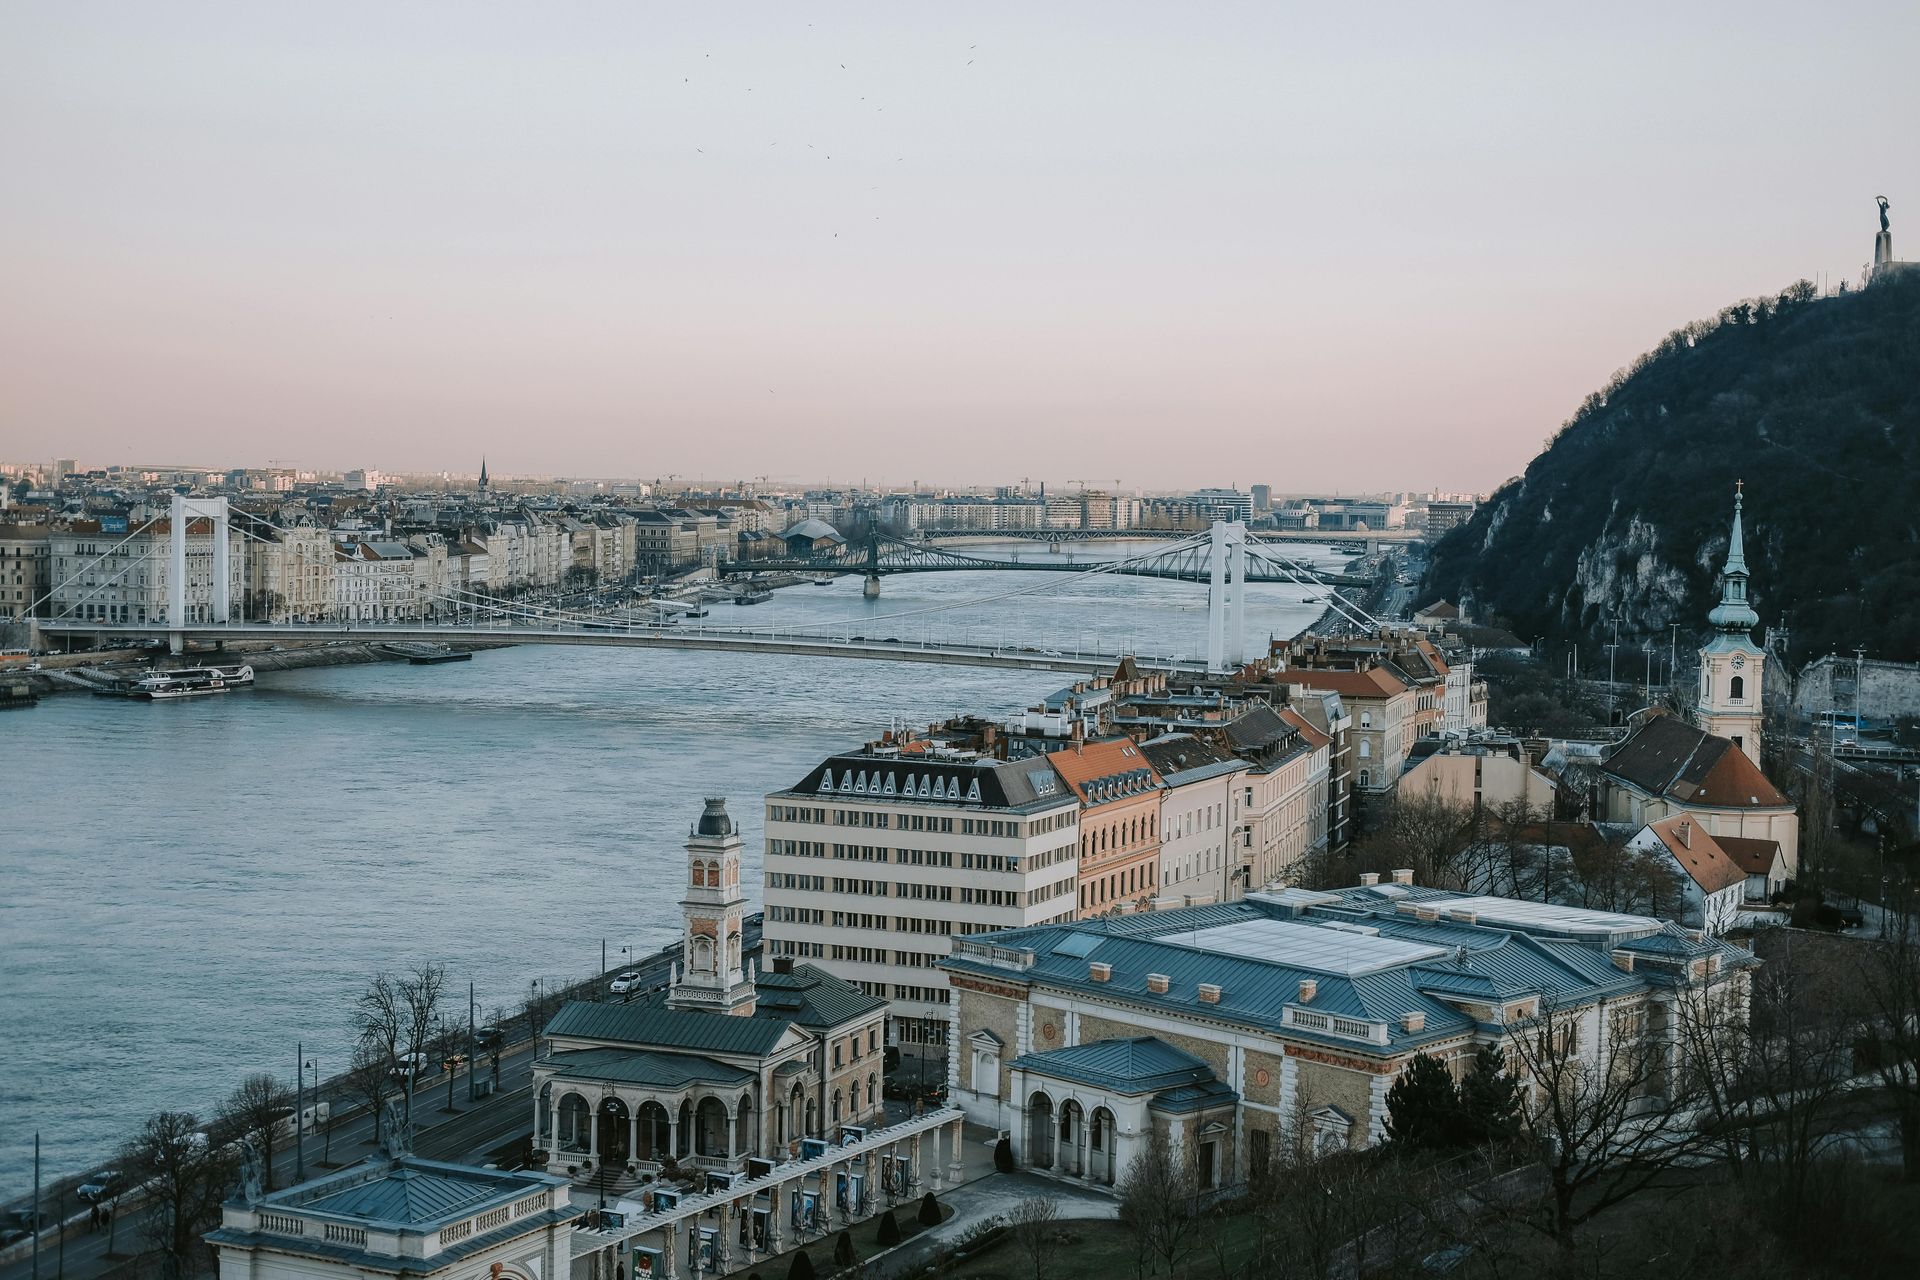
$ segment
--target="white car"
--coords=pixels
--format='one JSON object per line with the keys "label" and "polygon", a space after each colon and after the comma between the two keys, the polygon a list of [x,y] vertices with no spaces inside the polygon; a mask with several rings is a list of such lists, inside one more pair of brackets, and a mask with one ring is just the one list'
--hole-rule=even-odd
{"label": "white car", "polygon": [[611,982],[609,990],[614,994],[625,994],[639,989],[642,983],[641,975],[636,971],[628,971],[620,974]]}

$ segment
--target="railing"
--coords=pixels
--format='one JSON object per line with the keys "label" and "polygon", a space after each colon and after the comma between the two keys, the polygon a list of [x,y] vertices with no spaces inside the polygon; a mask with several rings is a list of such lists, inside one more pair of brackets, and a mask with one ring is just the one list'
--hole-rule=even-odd
{"label": "railing", "polygon": [[305,1234],[305,1222],[302,1218],[279,1214],[261,1213],[259,1223],[262,1230],[284,1235],[301,1236]]}
{"label": "railing", "polygon": [[482,1232],[489,1231],[505,1225],[511,1220],[512,1210],[506,1207],[502,1207],[479,1215],[475,1220],[475,1228]]}
{"label": "railing", "polygon": [[437,1237],[437,1244],[442,1248],[471,1236],[474,1230],[474,1224],[471,1219],[463,1222],[452,1224],[440,1230]]}
{"label": "railing", "polygon": [[1289,1006],[1283,1011],[1283,1024],[1307,1030],[1384,1045],[1388,1038],[1387,1023],[1348,1018],[1323,1012],[1301,1009]]}
{"label": "railing", "polygon": [[331,1243],[338,1243],[364,1248],[367,1238],[367,1234],[364,1228],[354,1227],[336,1224],[324,1224],[324,1238]]}

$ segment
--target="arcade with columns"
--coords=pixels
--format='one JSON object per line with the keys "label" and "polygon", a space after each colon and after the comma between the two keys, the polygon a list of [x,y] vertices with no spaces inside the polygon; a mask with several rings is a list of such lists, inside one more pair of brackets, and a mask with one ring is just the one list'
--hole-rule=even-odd
{"label": "arcade with columns", "polygon": [[798,1154],[802,1140],[872,1123],[880,1117],[886,1002],[811,965],[781,960],[767,973],[743,965],[740,940],[746,905],[740,886],[741,839],[722,799],[709,799],[686,844],[686,890],[682,900],[685,959],[666,990],[605,1002],[570,1002],[544,1027],[534,1071],[533,1147],[547,1154],[548,1169],[627,1186],[670,1165],[708,1171],[737,1171],[750,1157],[784,1161]]}

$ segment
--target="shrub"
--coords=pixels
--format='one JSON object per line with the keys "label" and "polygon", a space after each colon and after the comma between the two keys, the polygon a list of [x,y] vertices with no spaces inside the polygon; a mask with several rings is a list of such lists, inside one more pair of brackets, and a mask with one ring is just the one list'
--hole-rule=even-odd
{"label": "shrub", "polygon": [[1015,1172],[1016,1167],[1008,1137],[1002,1137],[996,1144],[993,1157],[996,1170],[1001,1173],[1008,1174]]}
{"label": "shrub", "polygon": [[877,1231],[877,1242],[882,1248],[891,1247],[901,1242],[901,1232],[894,1213],[890,1208],[882,1218]]}
{"label": "shrub", "polygon": [[833,1262],[840,1267],[850,1267],[857,1261],[857,1254],[849,1230],[843,1230],[836,1240],[833,1253]]}
{"label": "shrub", "polygon": [[916,1221],[923,1226],[931,1226],[938,1225],[941,1220],[940,1206],[930,1190],[923,1197],[916,1215]]}
{"label": "shrub", "polygon": [[803,1249],[795,1253],[788,1274],[788,1280],[815,1280],[815,1270],[807,1251]]}

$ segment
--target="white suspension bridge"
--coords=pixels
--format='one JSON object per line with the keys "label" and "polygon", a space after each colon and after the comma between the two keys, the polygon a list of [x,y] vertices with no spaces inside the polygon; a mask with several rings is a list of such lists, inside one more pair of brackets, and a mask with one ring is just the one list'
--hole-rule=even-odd
{"label": "white suspension bridge", "polygon": [[[141,530],[101,550],[48,591],[42,602],[77,581],[91,590],[66,602],[66,616],[35,620],[44,635],[105,645],[164,638],[176,654],[193,645],[288,641],[427,642],[456,645],[528,644],[667,649],[885,660],[1104,674],[1126,656],[1145,668],[1224,673],[1246,662],[1246,590],[1249,580],[1289,582],[1308,588],[1348,628],[1371,632],[1381,625],[1315,569],[1248,532],[1242,522],[1215,521],[1209,530],[1123,559],[1089,562],[1069,579],[1118,574],[1205,581],[1208,601],[1204,655],[1140,653],[1129,647],[1107,650],[974,641],[970,627],[958,636],[935,637],[926,625],[933,617],[1059,587],[1063,580],[1054,565],[1032,585],[983,597],[885,613],[766,627],[687,624],[653,616],[577,610],[502,599],[457,588],[433,598],[451,618],[391,623],[259,622],[235,616],[229,529],[260,542],[271,541],[243,524],[235,525],[226,499],[174,496],[170,513],[166,584],[169,604],[165,618],[133,623],[72,616],[143,561],[135,556],[108,574],[97,571]],[[189,557],[211,560],[201,581],[209,584],[204,604],[188,600]],[[210,549],[190,550],[189,522],[207,521]],[[248,515],[247,520],[278,531],[270,522]]]}

